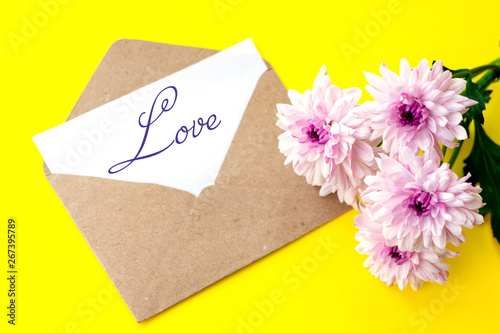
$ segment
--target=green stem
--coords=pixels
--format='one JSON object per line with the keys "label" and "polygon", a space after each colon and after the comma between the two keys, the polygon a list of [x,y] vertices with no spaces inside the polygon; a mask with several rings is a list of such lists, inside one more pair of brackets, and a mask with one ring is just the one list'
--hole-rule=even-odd
{"label": "green stem", "polygon": [[445,154],[446,155],[447,148],[444,144],[442,147],[443,160],[444,158]]}
{"label": "green stem", "polygon": [[480,66],[467,71],[455,73],[452,78],[461,78],[465,77],[469,74],[470,74],[472,78],[486,70],[490,70],[499,71],[500,67],[494,64],[487,64],[489,65]]}
{"label": "green stem", "polygon": [[478,90],[481,91],[485,89],[494,81],[495,77],[495,72],[500,71],[500,68],[498,68],[500,65],[500,58],[498,58],[489,65],[491,65],[495,66],[499,69],[491,69],[485,74],[477,81],[478,86]]}
{"label": "green stem", "polygon": [[457,158],[464,141],[465,140],[461,140],[460,142],[459,140],[459,146],[455,148],[449,162],[450,168],[450,170],[453,166]]}
{"label": "green stem", "polygon": [[480,78],[477,82],[478,86],[478,90],[481,91],[485,90],[494,80],[495,75],[495,71],[489,71]]}

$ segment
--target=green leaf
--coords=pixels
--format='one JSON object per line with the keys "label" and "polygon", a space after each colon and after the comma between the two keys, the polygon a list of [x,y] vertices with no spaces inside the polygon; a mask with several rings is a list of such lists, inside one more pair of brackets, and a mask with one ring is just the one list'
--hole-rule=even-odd
{"label": "green leaf", "polygon": [[483,216],[488,213],[491,213],[491,224],[494,236],[500,243],[500,191],[498,187],[500,184],[500,146],[493,142],[486,133],[482,125],[478,121],[474,121],[475,127],[475,138],[473,147],[471,153],[464,161],[465,162],[464,173],[471,172],[470,182],[474,184],[479,183],[482,189],[481,195],[486,205],[479,211]]}
{"label": "green leaf", "polygon": [[484,103],[489,103],[489,102],[491,98],[490,96],[492,92],[492,90],[482,90],[481,93],[482,97],[484,101]]}
{"label": "green leaf", "polygon": [[485,102],[483,98],[483,95],[479,88],[478,84],[472,82],[471,76],[467,75],[465,78],[467,82],[466,88],[462,95],[467,97],[478,102],[478,103],[470,107],[467,112],[462,116],[465,118],[473,119],[476,121],[480,122],[480,125],[484,123],[483,111],[485,110]]}

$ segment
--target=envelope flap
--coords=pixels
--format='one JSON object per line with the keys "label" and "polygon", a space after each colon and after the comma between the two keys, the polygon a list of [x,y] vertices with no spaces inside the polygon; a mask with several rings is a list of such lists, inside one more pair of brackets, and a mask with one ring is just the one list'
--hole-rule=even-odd
{"label": "envelope flap", "polygon": [[198,62],[216,53],[217,51],[207,49],[157,43],[139,40],[121,39],[111,45],[81,95],[78,101],[67,119],[72,119],[101,105],[125,95],[146,85],[176,72],[188,66]]}
{"label": "envelope flap", "polygon": [[[148,318],[336,217],[349,209],[333,196],[322,198],[318,196],[318,188],[311,187],[289,167],[283,166],[284,156],[279,152],[277,137],[281,132],[275,125],[275,104],[288,102],[286,90],[274,71],[270,69],[262,75],[244,114],[214,185],[204,189],[198,199],[186,192],[159,185],[117,181],[97,178],[54,174],[46,176],[137,320],[141,321]],[[216,51],[131,40],[122,40],[115,43],[106,54],[81,96],[69,118],[72,118],[212,55]]]}

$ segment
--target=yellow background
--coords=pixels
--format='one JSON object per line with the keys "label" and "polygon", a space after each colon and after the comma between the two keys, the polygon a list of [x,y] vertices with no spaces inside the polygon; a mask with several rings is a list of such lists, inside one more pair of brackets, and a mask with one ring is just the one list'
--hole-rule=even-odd
{"label": "yellow background", "polygon": [[[0,1],[0,59],[1,151],[0,278],[0,329],[4,332],[302,332],[498,332],[500,303],[500,245],[492,238],[489,217],[484,225],[465,231],[468,241],[459,248],[461,256],[450,260],[450,283],[446,285],[426,284],[417,292],[386,287],[363,267],[364,258],[355,251],[353,212],[349,212],[280,250],[141,324],[137,324],[44,176],[41,157],[32,141],[32,136],[64,122],[106,50],[117,39],[130,38],[223,50],[250,36],[264,58],[273,65],[286,87],[302,91],[310,87],[321,65],[325,63],[335,84],[343,88],[366,85],[362,70],[378,73],[380,62],[386,62],[391,69],[398,70],[399,58],[406,57],[414,67],[420,58],[441,59],[451,68],[474,67],[500,57],[500,1],[379,0],[371,1],[274,1],[254,0],[130,1],[60,0],[56,8],[43,5],[54,1]],[[16,218],[18,238],[17,326],[7,325],[6,234],[8,217]],[[486,131],[499,143],[500,84],[495,84],[492,103],[487,107]],[[317,247],[330,238],[337,246],[328,255]],[[360,31],[370,32],[363,40]],[[363,101],[371,98],[364,90]],[[295,268],[300,266],[305,273],[298,273]],[[321,260],[314,254],[321,250]]]}

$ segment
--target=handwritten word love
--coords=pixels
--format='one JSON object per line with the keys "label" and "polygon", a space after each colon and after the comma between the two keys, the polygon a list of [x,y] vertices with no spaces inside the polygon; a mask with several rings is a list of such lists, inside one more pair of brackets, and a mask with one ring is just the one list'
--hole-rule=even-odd
{"label": "handwritten word love", "polygon": [[[141,113],[138,119],[138,123],[140,127],[145,128],[145,130],[141,145],[134,157],[118,163],[109,168],[108,173],[112,174],[120,172],[129,166],[135,161],[149,158],[164,152],[171,147],[174,143],[180,145],[186,141],[191,133],[192,138],[198,137],[205,126],[210,131],[215,129],[221,124],[220,119],[216,125],[217,117],[215,114],[210,115],[206,120],[200,117],[195,121],[193,119],[191,127],[181,126],[177,131],[174,139],[164,148],[156,152],[144,155],[140,155],[146,143],[152,125],[165,113],[171,110],[174,106],[177,100],[177,88],[173,86],[169,86],[160,91],[156,97],[149,113],[147,121],[144,123],[142,120],[146,112]],[[170,89],[174,92],[174,97],[172,103],[168,98],[164,98],[161,102],[161,111],[155,118],[153,117],[154,111],[160,96],[160,95]]]}

